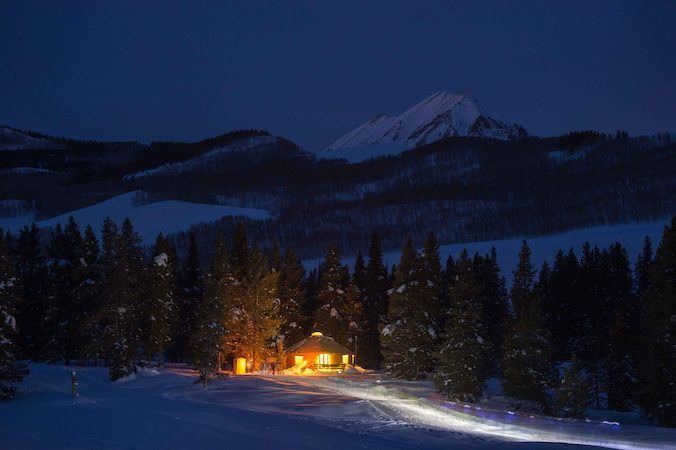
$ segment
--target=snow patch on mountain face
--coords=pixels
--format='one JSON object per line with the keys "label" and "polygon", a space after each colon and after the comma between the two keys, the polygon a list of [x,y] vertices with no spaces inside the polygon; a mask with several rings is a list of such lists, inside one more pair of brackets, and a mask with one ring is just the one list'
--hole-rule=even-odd
{"label": "snow patch on mountain face", "polygon": [[[194,224],[213,222],[225,216],[241,216],[256,220],[265,220],[272,217],[267,210],[197,203],[174,200],[168,200],[135,206],[133,199],[138,191],[132,191],[109,199],[99,203],[45,220],[36,222],[37,227],[53,227],[58,223],[65,224],[72,215],[82,230],[87,225],[91,225],[95,231],[99,231],[105,218],[109,217],[115,222],[119,224],[123,222],[125,218],[129,218],[145,244],[151,244],[155,239],[158,233],[169,234],[187,230]],[[34,218],[31,214],[26,216],[0,218],[0,227],[15,232],[24,226],[32,223]]]}
{"label": "snow patch on mountain face", "polygon": [[27,149],[57,149],[62,148],[62,146],[53,142],[52,140],[41,137],[34,137],[13,128],[5,126],[0,126],[0,151],[11,151]]}
{"label": "snow patch on mountain face", "polygon": [[518,125],[502,121],[482,108],[474,97],[466,93],[437,92],[398,116],[379,114],[364,124],[349,132],[329,146],[321,155],[326,158],[343,158],[353,162],[389,154],[395,154],[407,149],[426,144],[445,138],[458,136],[481,137],[505,140],[518,139],[527,135],[526,131]]}

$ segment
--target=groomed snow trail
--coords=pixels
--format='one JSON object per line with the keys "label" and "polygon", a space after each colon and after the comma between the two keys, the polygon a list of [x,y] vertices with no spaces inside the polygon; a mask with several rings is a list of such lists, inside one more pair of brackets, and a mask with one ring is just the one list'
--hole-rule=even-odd
{"label": "groomed snow trail", "polygon": [[591,446],[627,450],[657,450],[676,449],[676,430],[672,429],[635,425],[623,426],[619,424],[607,422],[590,422],[521,415],[512,412],[490,411],[473,408],[469,405],[460,405],[441,402],[419,397],[399,386],[382,383],[372,377],[364,377],[360,380],[350,377],[311,377],[309,383],[370,402],[377,411],[387,410],[391,419],[400,422],[486,437],[503,439],[520,442],[543,443],[560,443]]}

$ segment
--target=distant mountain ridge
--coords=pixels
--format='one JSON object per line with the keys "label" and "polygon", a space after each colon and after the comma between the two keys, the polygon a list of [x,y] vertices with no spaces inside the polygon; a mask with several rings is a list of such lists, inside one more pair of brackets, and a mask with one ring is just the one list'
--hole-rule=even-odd
{"label": "distant mountain ridge", "polygon": [[[431,143],[448,137],[476,137],[503,140],[517,140],[529,135],[522,126],[501,120],[481,106],[476,98],[467,93],[453,93],[438,91],[397,116],[379,114],[360,126],[349,132],[327,147],[322,156],[327,157],[341,157],[341,150],[362,148],[363,154],[370,157],[398,153],[404,150]],[[369,150],[377,148],[376,155]]]}

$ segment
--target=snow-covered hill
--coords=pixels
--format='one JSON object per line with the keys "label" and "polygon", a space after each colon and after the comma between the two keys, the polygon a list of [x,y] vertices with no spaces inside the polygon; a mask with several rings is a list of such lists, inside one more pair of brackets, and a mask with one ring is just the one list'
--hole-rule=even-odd
{"label": "snow-covered hill", "polygon": [[459,136],[480,137],[504,140],[518,139],[527,135],[525,129],[518,125],[500,120],[483,108],[475,98],[466,93],[452,93],[439,91],[397,116],[378,114],[367,122],[351,131],[330,145],[321,155],[326,158],[344,158],[353,162],[387,154],[395,154],[401,151],[449,137]]}
{"label": "snow-covered hill", "polygon": [[0,126],[0,151],[9,151],[27,149],[47,149],[62,148],[61,144],[56,143],[50,139],[43,137],[35,137],[16,129],[5,126]]}
{"label": "snow-covered hill", "polygon": [[[194,224],[213,222],[225,216],[241,216],[257,220],[264,220],[271,217],[268,211],[260,209],[195,203],[173,200],[167,200],[138,205],[133,202],[136,191],[132,191],[109,199],[91,206],[66,213],[53,218],[36,222],[37,227],[54,227],[57,223],[65,224],[72,215],[82,230],[87,225],[91,225],[95,231],[99,231],[105,218],[109,217],[119,225],[126,217],[130,218],[136,230],[141,236],[144,243],[149,244],[154,241],[158,233],[169,234],[187,230]],[[23,216],[0,218],[0,227],[15,232],[25,225],[30,225],[33,220],[32,214]]]}

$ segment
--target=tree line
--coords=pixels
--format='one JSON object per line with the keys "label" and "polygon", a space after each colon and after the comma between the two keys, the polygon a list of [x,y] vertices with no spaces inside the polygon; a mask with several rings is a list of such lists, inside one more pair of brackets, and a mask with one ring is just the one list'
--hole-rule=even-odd
{"label": "tree line", "polygon": [[466,402],[479,401],[490,377],[500,378],[505,393],[520,408],[577,417],[590,406],[625,411],[639,406],[646,415],[663,425],[676,426],[676,348],[673,341],[676,329],[676,216],[667,227],[655,253],[648,237],[632,271],[629,255],[618,242],[603,250],[585,243],[579,258],[572,250],[558,252],[552,261],[535,270],[528,245],[524,240],[510,288],[499,270],[495,249],[486,255],[462,253],[441,263],[436,235],[429,233],[420,252],[408,238],[398,264],[390,270],[383,261],[379,234],[373,233],[366,259],[359,252],[352,271],[342,263],[339,246],[331,245],[318,269],[306,271],[294,249],[275,246],[267,253],[249,242],[244,223],[239,223],[231,236],[217,236],[209,266],[201,265],[196,237],[191,235],[185,257],[180,259],[170,240],[159,234],[150,254],[144,254],[139,237],[128,218],[119,226],[107,218],[99,236],[88,225],[83,232],[72,218],[63,226],[57,225],[44,245],[36,226],[23,228],[16,237],[0,232],[0,396],[11,399],[17,384],[28,372],[23,360],[108,366],[111,381],[131,374],[139,367],[172,361],[192,363],[204,384],[235,357],[245,356],[255,371],[267,364],[284,367],[284,349],[318,330],[355,351],[357,364],[408,379],[432,378],[445,398]]}

